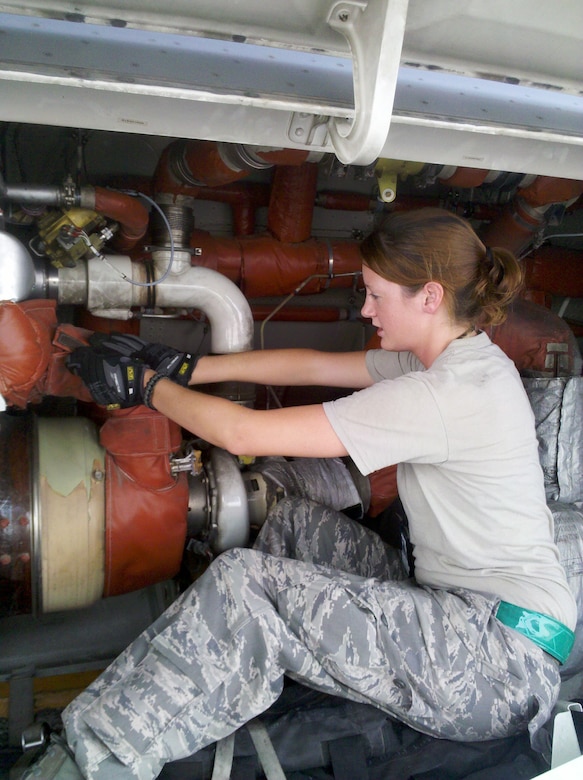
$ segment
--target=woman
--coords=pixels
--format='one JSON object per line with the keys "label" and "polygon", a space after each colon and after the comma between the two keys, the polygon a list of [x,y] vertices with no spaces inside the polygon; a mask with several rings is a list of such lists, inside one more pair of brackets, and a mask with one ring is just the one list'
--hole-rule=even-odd
{"label": "woman", "polygon": [[[272,704],[281,693],[284,674],[324,691],[373,704],[422,732],[454,740],[492,739],[529,729],[533,737],[549,716],[559,690],[559,666],[572,644],[576,610],[553,540],[552,518],[546,506],[532,413],[515,366],[478,328],[500,321],[521,283],[518,263],[507,251],[487,249],[465,221],[443,210],[425,210],[393,215],[361,245],[366,299],[361,313],[376,325],[382,348],[368,353],[325,354],[306,349],[202,357],[198,361],[158,346],[138,344],[135,352],[124,338],[109,340],[109,350],[87,348],[74,354],[70,366],[79,373],[98,402],[128,405],[144,401],[198,436],[235,454],[335,457],[349,455],[364,474],[397,462],[399,493],[408,517],[415,558],[414,580],[376,536],[331,510],[305,501],[284,500],[271,513],[253,550],[235,549],[222,554],[190,589],[63,713],[67,739],[85,778],[155,778],[165,762],[185,756],[228,734]],[[280,385],[326,385],[360,390],[330,403],[265,411],[251,410],[180,385],[237,380]]]}

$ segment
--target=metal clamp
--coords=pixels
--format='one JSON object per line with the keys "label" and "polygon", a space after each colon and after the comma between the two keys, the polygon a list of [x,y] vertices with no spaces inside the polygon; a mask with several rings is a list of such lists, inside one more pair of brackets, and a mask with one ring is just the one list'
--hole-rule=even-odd
{"label": "metal clamp", "polygon": [[49,726],[46,722],[42,722],[38,723],[33,723],[22,731],[21,738],[21,744],[23,752],[26,752],[38,748],[45,747],[48,745],[50,738],[51,730]]}

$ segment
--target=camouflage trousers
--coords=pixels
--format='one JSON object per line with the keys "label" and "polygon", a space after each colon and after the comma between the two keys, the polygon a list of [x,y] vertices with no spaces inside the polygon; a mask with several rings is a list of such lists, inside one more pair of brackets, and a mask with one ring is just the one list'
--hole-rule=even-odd
{"label": "camouflage trousers", "polygon": [[166,762],[187,756],[229,734],[270,706],[281,694],[285,674],[322,691],[373,704],[420,731],[452,740],[485,740],[531,729],[533,733],[548,719],[559,688],[558,665],[538,647],[494,618],[497,599],[467,591],[431,590],[406,578],[399,556],[371,532],[334,511],[301,499],[285,499],[271,512],[254,549],[234,549],[220,555],[207,571],[64,712],[67,739],[85,776],[94,780],[153,779]]}

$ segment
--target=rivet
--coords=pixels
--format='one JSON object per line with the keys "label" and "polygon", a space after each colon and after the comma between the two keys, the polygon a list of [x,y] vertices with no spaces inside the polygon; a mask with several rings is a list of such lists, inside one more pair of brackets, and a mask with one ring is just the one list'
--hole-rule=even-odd
{"label": "rivet", "polygon": [[10,564],[12,560],[11,556],[7,554],[4,554],[0,556],[0,565],[8,565]]}
{"label": "rivet", "polygon": [[0,528],[5,529],[3,528],[7,528],[10,524],[10,520],[7,518],[3,517],[1,518],[0,519]]}
{"label": "rivet", "polygon": [[29,519],[25,516],[21,516],[18,521],[18,522],[21,526],[25,526],[29,525]]}

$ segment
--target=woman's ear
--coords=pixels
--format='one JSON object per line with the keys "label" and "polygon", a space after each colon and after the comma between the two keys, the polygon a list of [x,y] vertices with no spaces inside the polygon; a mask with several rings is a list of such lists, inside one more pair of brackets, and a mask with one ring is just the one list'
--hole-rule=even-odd
{"label": "woman's ear", "polygon": [[422,297],[424,311],[431,314],[435,313],[441,304],[444,298],[444,291],[443,287],[439,282],[431,281],[424,285]]}

